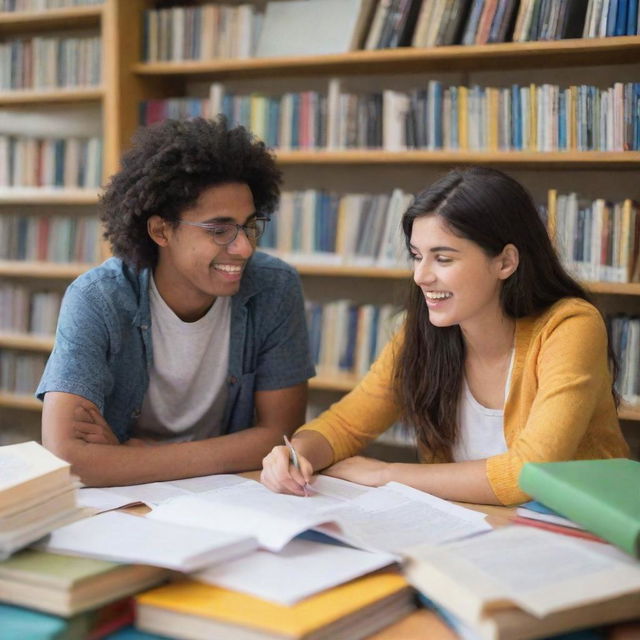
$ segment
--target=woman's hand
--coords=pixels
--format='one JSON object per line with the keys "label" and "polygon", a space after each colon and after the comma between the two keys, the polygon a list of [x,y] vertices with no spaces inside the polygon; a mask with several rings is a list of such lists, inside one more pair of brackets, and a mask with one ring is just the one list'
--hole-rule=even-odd
{"label": "woman's hand", "polygon": [[296,469],[290,462],[290,456],[289,449],[285,446],[275,446],[269,454],[262,460],[263,468],[259,479],[266,487],[275,492],[302,496],[306,496],[305,487],[310,481],[313,475],[313,468],[310,462],[297,452],[300,470]]}
{"label": "woman's hand", "polygon": [[327,468],[323,473],[327,475],[367,486],[372,486],[376,487],[384,485],[390,480],[389,475],[390,464],[379,460],[359,456],[355,456],[343,460]]}

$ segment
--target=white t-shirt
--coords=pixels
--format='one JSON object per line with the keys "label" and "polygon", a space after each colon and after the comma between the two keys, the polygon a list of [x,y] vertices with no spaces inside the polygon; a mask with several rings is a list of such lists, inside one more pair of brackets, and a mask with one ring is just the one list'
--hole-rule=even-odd
{"label": "white t-shirt", "polygon": [[153,364],[149,372],[149,384],[138,421],[134,430],[134,437],[179,441],[196,440],[219,435],[227,397],[226,381],[229,357],[231,297],[218,297],[207,313],[200,319],[194,322],[184,322],[173,312],[160,295],[152,276],[149,284],[150,307],[152,324]]}
{"label": "white t-shirt", "polygon": [[[483,406],[474,398],[464,376],[462,391],[458,409],[459,424],[460,428],[458,441],[453,449],[453,460],[457,462],[484,459],[507,451],[503,421],[504,409],[491,409]],[[505,403],[508,393],[514,361],[515,349],[511,352],[511,359],[505,387]]]}

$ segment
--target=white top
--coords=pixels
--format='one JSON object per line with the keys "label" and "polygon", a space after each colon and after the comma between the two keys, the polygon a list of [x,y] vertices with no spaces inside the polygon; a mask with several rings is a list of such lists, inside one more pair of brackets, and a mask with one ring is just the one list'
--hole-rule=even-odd
{"label": "white top", "polygon": [[184,322],[173,312],[160,295],[152,276],[149,285],[150,306],[152,325],[153,363],[149,373],[150,380],[138,421],[133,436],[137,437],[178,441],[195,440],[219,435],[227,397],[226,381],[229,357],[231,297],[218,297],[207,313],[200,319],[194,322]]}
{"label": "white top", "polygon": [[[457,462],[484,459],[507,451],[507,444],[504,436],[503,409],[491,409],[483,406],[474,398],[464,376],[461,397],[458,408],[458,416],[460,429],[458,440],[453,449],[453,460]],[[512,349],[504,396],[506,401],[508,394],[514,362],[515,349]]]}

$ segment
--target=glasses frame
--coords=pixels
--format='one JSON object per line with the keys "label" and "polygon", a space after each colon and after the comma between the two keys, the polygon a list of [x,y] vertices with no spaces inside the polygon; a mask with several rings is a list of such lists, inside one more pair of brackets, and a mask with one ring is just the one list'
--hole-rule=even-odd
{"label": "glasses frame", "polygon": [[211,236],[212,241],[219,246],[227,246],[231,244],[237,239],[238,233],[242,230],[247,238],[251,242],[257,242],[264,233],[266,226],[271,220],[270,216],[266,215],[256,215],[250,222],[260,221],[264,222],[264,227],[262,231],[259,235],[252,237],[248,232],[251,223],[240,224],[231,222],[195,222],[179,219],[178,223],[201,228],[207,230],[212,230],[217,227],[224,226],[231,227],[235,227],[235,233],[232,239],[227,242],[222,243],[217,241],[214,236]]}

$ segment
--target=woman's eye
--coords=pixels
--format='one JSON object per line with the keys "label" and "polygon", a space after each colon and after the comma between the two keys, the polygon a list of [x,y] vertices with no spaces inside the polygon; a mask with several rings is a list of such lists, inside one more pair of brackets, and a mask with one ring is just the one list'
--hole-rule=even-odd
{"label": "woman's eye", "polygon": [[416,261],[418,262],[422,259],[421,258],[419,255],[415,254],[410,254],[410,258],[412,261]]}
{"label": "woman's eye", "polygon": [[444,256],[437,256],[436,259],[439,264],[447,264],[452,262],[452,259],[448,257]]}

